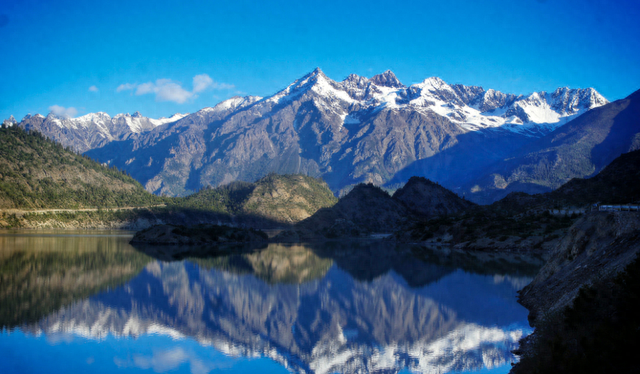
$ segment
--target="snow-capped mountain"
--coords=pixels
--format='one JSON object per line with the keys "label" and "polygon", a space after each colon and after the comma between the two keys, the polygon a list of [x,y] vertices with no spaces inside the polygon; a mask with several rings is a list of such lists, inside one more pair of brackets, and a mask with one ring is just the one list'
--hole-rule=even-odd
{"label": "snow-capped mountain", "polygon": [[3,120],[3,121],[2,125],[10,127],[11,126],[15,125],[17,122],[12,114],[8,119]]}
{"label": "snow-capped mountain", "polygon": [[119,114],[113,117],[103,112],[96,112],[73,118],[57,116],[51,113],[45,117],[39,114],[25,116],[18,125],[28,130],[36,130],[63,144],[82,152],[104,145],[112,141],[125,139],[132,134],[137,134],[149,131],[161,125],[177,121],[188,114],[175,114],[168,118],[155,119],[144,117],[138,112],[132,114]]}
{"label": "snow-capped mountain", "polygon": [[539,136],[564,124],[571,119],[589,110],[605,104],[609,102],[592,88],[580,89],[558,88],[553,93],[535,92],[527,96],[501,93],[492,89],[486,90],[478,86],[450,85],[436,77],[429,78],[420,83],[405,87],[390,70],[369,79],[352,74],[341,82],[331,81],[320,69],[316,70],[266,100],[275,103],[293,99],[307,90],[312,90],[318,94],[346,103],[353,107],[346,110],[336,103],[334,111],[338,112],[343,111],[342,117],[357,118],[369,112],[384,109],[430,111],[445,117],[469,131],[500,127],[529,136]]}
{"label": "snow-capped mountain", "polygon": [[[525,145],[563,126],[567,122],[594,108],[604,105],[608,102],[592,88],[576,89],[560,88],[551,93],[538,92],[527,95],[514,95],[474,86],[451,85],[435,77],[407,87],[390,71],[368,78],[353,74],[338,82],[327,77],[319,68],[272,95],[262,98],[257,96],[235,97],[185,116],[177,115],[168,119],[154,120],[136,116],[120,115],[112,118],[101,112],[73,119],[36,116],[27,118],[18,125],[37,130],[98,160],[126,170],[151,192],[172,195],[184,195],[208,185],[215,186],[237,180],[254,181],[270,172],[283,173],[300,173],[325,179],[335,193],[358,182],[371,182],[378,185],[405,182],[410,176],[405,171],[437,181],[454,190],[477,177],[488,166],[513,155]],[[430,161],[416,169],[415,164],[426,160]]]}
{"label": "snow-capped mountain", "polygon": [[429,170],[418,173],[452,186],[459,185],[488,165],[510,155],[524,144],[551,131],[573,117],[608,102],[593,89],[558,89],[553,94],[542,93],[520,96],[472,86],[450,85],[436,77],[406,88],[391,71],[369,78],[352,74],[339,83],[329,78],[318,68],[272,95],[267,97],[236,97],[189,115],[174,123],[89,152],[90,156],[127,170],[152,192],[173,195],[183,195],[207,185],[218,185],[237,180],[253,181],[269,172],[304,174],[323,177],[334,191],[359,182],[387,183],[412,163],[455,149],[456,154],[435,165],[433,172]]}
{"label": "snow-capped mountain", "polygon": [[[488,369],[507,364],[515,358],[511,353],[523,336],[531,332],[524,321],[526,313],[514,300],[515,285],[486,276],[441,268],[395,252],[390,261],[377,253],[358,253],[354,261],[367,263],[381,273],[366,281],[355,279],[353,275],[365,276],[369,270],[354,265],[348,274],[338,266],[331,266],[331,260],[300,262],[295,260],[317,256],[307,249],[272,246],[263,253],[253,253],[229,264],[246,264],[240,269],[196,266],[189,262],[150,262],[139,275],[120,287],[116,287],[55,311],[38,322],[23,327],[24,331],[39,335],[71,334],[89,339],[102,340],[110,336],[123,339],[155,334],[169,336],[177,341],[191,340],[236,357],[269,357],[296,373],[384,373],[408,370],[426,373]],[[289,267],[295,273],[314,273],[316,277],[292,284],[288,281],[269,283],[247,269],[255,269],[262,274],[271,272],[273,268]],[[487,299],[494,303],[493,308],[477,308],[478,304]],[[411,287],[405,278],[427,277]],[[408,274],[401,275],[388,268],[396,266]],[[456,297],[447,291],[456,289]],[[521,282],[530,280],[516,277]]]}

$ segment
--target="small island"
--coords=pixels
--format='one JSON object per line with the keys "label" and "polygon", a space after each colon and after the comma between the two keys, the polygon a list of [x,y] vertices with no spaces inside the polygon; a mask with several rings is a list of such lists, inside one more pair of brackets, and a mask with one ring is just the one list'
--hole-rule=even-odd
{"label": "small island", "polygon": [[137,232],[130,243],[143,244],[153,244],[176,245],[193,244],[226,243],[266,242],[268,238],[267,234],[261,231],[250,228],[248,229],[232,227],[224,225],[217,225],[203,224],[191,226],[190,227],[179,225],[162,224],[153,226],[147,229]]}

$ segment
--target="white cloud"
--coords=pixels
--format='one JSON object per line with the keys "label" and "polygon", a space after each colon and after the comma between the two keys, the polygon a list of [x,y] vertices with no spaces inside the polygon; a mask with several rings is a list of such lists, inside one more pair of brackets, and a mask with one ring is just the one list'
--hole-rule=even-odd
{"label": "white cloud", "polygon": [[194,76],[193,81],[193,91],[194,93],[198,93],[204,91],[208,88],[212,86],[215,82],[206,74],[202,74]]}
{"label": "white cloud", "polygon": [[135,94],[140,95],[155,93],[156,95],[156,101],[172,101],[181,104],[185,102],[189,99],[194,96],[194,93],[186,90],[179,84],[169,79],[158,79],[155,83],[149,82],[138,85]]}
{"label": "white cloud", "polygon": [[156,101],[173,101],[177,103],[183,103],[193,96],[195,94],[182,88],[179,84],[169,81],[156,86]]}
{"label": "white cloud", "polygon": [[141,95],[145,94],[152,93],[154,92],[155,88],[154,84],[150,82],[147,83],[139,84],[136,90],[136,95]]}
{"label": "white cloud", "polygon": [[67,108],[57,105],[53,105],[48,108],[50,112],[57,116],[67,118],[71,118],[76,116],[78,112],[76,108],[72,107]]}
{"label": "white cloud", "polygon": [[230,90],[235,88],[235,85],[231,84],[223,83],[214,83],[214,84],[213,88],[219,90]]}
{"label": "white cloud", "polygon": [[231,84],[215,82],[208,74],[201,74],[193,77],[193,86],[192,91],[185,90],[181,84],[170,79],[159,79],[154,82],[148,82],[140,84],[136,84],[126,83],[119,86],[116,91],[118,92],[130,90],[135,90],[135,95],[155,94],[156,101],[171,101],[181,104],[192,98],[196,98],[198,93],[202,92],[208,89],[225,90],[229,90],[236,87]]}
{"label": "white cloud", "polygon": [[233,361],[229,361],[225,362],[221,360],[218,362],[213,362],[209,360],[199,358],[197,354],[190,351],[186,351],[179,347],[168,350],[156,351],[150,356],[136,355],[125,360],[114,356],[114,363],[120,368],[127,368],[136,367],[145,370],[152,369],[157,373],[162,373],[173,370],[185,363],[190,363],[190,374],[206,374],[217,369],[230,369],[233,365]]}
{"label": "white cloud", "polygon": [[99,90],[97,86],[93,85],[89,87],[88,91],[91,92],[98,92]]}
{"label": "white cloud", "polygon": [[133,90],[136,86],[135,84],[126,83],[124,84],[119,85],[116,90],[118,92],[129,90]]}

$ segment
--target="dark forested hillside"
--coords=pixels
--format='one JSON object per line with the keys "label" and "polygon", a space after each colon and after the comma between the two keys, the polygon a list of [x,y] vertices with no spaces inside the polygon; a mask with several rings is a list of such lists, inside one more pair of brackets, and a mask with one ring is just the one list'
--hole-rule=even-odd
{"label": "dark forested hillside", "polygon": [[85,156],[79,155],[36,132],[28,132],[16,126],[12,127],[3,126],[0,131],[0,208],[68,208],[101,207],[146,206],[160,203],[163,199],[149,193],[135,180],[117,169],[103,166]]}

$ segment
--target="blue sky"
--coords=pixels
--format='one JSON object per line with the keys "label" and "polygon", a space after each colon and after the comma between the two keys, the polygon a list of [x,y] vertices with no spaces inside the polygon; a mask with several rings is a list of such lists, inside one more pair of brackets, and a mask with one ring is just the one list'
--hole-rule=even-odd
{"label": "blue sky", "polygon": [[435,75],[450,83],[477,85],[517,94],[563,87],[593,87],[610,100],[621,99],[640,88],[640,7],[639,1],[568,0],[468,1],[251,1],[57,1],[3,0],[0,9],[0,120],[14,114],[18,120],[28,113],[46,114],[52,109],[75,116],[103,110],[111,115],[136,111],[155,118],[179,112],[193,112],[235,95],[271,95],[318,66],[335,81],[354,73],[369,77],[390,68],[407,86]]}

